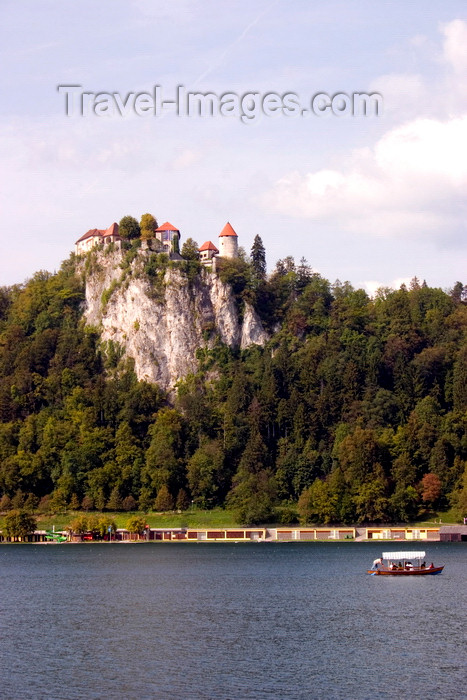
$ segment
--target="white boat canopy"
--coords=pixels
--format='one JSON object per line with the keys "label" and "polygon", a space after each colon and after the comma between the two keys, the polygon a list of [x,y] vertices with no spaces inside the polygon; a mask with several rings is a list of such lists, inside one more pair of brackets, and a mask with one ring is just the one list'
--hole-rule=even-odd
{"label": "white boat canopy", "polygon": [[396,551],[394,552],[385,552],[381,555],[383,559],[393,560],[397,559],[398,560],[423,559],[425,558],[426,554],[424,551]]}

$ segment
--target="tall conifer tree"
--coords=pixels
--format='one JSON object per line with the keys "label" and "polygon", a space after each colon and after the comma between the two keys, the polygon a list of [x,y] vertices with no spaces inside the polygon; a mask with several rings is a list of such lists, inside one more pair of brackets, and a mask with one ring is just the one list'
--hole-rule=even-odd
{"label": "tall conifer tree", "polygon": [[251,259],[253,267],[255,271],[256,276],[261,279],[264,279],[266,274],[266,254],[264,246],[261,237],[257,234],[254,239],[253,245],[251,249]]}

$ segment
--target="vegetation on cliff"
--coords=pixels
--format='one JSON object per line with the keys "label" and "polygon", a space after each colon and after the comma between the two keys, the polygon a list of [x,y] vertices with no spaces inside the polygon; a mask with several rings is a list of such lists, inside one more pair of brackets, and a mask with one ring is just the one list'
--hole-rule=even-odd
{"label": "vegetation on cliff", "polygon": [[[252,262],[246,257],[220,265],[218,274],[233,287],[240,313],[245,300],[255,306],[271,336],[269,344],[239,352],[219,343],[198,352],[199,372],[179,382],[177,396],[170,402],[157,386],[137,381],[131,362],[114,348],[100,343],[98,330],[85,326],[82,318],[84,290],[72,257],[56,275],[40,272],[24,285],[0,289],[0,510],[59,511],[63,508],[110,511],[175,507],[186,508],[192,501],[205,509],[228,503],[246,524],[281,517],[285,523],[298,515],[306,522],[410,521],[424,515],[429,509],[456,506],[460,517],[467,515],[467,311],[460,282],[448,293],[413,280],[409,289],[380,290],[374,299],[347,283],[330,283],[301,262],[286,257],[266,279],[261,241],[257,241]],[[178,263],[183,274],[199,274],[184,260]],[[157,270],[150,268],[146,274],[157,281]],[[151,265],[166,264],[151,257]]]}

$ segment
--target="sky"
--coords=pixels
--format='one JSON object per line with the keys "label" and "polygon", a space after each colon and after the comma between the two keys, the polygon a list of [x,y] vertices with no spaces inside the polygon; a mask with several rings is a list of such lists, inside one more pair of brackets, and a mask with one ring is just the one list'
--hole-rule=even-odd
{"label": "sky", "polygon": [[[415,276],[432,286],[449,289],[459,280],[467,285],[467,5],[464,0],[354,0],[235,0],[73,0],[2,0],[0,11],[1,96],[0,105],[0,237],[0,286],[21,283],[39,270],[56,271],[73,250],[75,241],[90,228],[105,228],[129,214],[139,219],[147,211],[179,228],[183,240],[214,241],[228,220],[238,234],[239,242],[249,253],[255,235],[262,236],[270,272],[281,257],[306,258],[311,267],[329,280],[347,280],[373,294],[378,287],[396,287]],[[240,115],[183,116],[167,108],[161,114],[94,110],[92,95],[87,115],[66,114],[65,96],[59,85],[79,85],[82,93],[151,94],[157,84],[164,100],[173,100],[179,85],[189,92],[242,95],[294,94],[305,108],[316,93],[379,93],[383,100],[382,114],[375,116],[275,112],[241,120]]]}

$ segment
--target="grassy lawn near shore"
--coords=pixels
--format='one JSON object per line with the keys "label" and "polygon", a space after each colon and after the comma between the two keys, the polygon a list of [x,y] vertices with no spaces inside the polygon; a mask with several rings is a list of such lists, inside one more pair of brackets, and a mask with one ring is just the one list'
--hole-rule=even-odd
{"label": "grassy lawn near shore", "polygon": [[[221,527],[240,526],[232,511],[220,508],[216,508],[212,510],[190,509],[181,513],[173,512],[162,513],[156,512],[145,513],[139,512],[118,512],[92,513],[99,516],[103,515],[110,517],[115,521],[118,528],[125,528],[129,519],[135,515],[143,517],[151,528],[175,528],[186,527],[190,528],[203,527]],[[54,526],[56,531],[65,529],[75,517],[87,514],[82,511],[69,511],[65,513],[50,515],[35,514],[38,529],[51,531]],[[0,516],[0,531],[3,527],[4,516]]]}
{"label": "grassy lawn near shore", "polygon": [[452,508],[448,510],[441,512],[437,512],[430,515],[428,519],[417,523],[412,523],[413,526],[434,526],[456,524],[461,524],[462,521],[459,520],[458,513]]}

